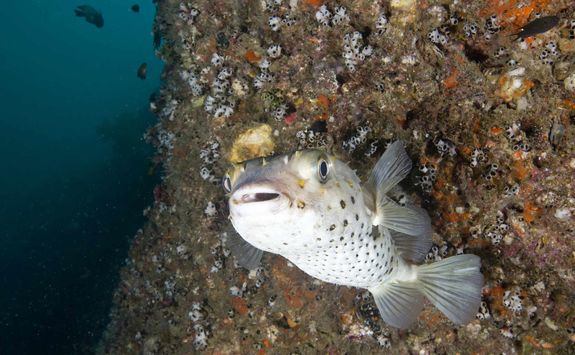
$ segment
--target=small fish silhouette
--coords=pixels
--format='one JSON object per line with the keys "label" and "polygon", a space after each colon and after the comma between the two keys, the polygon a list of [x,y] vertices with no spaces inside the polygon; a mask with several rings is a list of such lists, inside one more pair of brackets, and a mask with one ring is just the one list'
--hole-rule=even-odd
{"label": "small fish silhouette", "polygon": [[525,25],[521,30],[521,31],[516,34],[517,38],[525,39],[532,36],[546,32],[558,25],[560,20],[558,16],[546,16],[534,20]]}
{"label": "small fish silhouette", "polygon": [[145,80],[147,75],[147,63],[142,63],[138,68],[137,73],[137,77],[143,80]]}

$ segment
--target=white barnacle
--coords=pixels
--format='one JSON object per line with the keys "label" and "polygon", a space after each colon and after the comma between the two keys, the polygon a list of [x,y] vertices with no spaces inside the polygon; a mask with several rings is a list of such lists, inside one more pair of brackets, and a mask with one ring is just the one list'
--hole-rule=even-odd
{"label": "white barnacle", "polygon": [[280,57],[282,53],[282,49],[281,45],[277,44],[275,44],[268,47],[267,52],[268,56],[273,59],[279,58]]}
{"label": "white barnacle", "polygon": [[321,24],[327,27],[330,23],[331,17],[332,15],[330,11],[328,10],[326,5],[322,5],[316,13],[315,16],[317,21]]}
{"label": "white barnacle", "polygon": [[271,27],[272,31],[279,31],[281,27],[282,23],[282,21],[280,17],[276,16],[271,16],[268,21],[269,26]]}

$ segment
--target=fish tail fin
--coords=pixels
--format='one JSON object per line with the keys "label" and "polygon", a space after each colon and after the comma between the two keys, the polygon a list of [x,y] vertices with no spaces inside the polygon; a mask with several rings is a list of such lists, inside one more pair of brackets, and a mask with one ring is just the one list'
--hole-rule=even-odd
{"label": "fish tail fin", "polygon": [[373,296],[382,318],[386,323],[394,327],[404,329],[409,327],[417,318],[423,307],[424,296],[428,298],[434,305],[452,321],[457,324],[466,324],[474,318],[480,306],[483,277],[479,270],[480,260],[477,256],[468,254],[451,257],[435,263],[413,267],[415,277],[409,280],[394,280],[382,283],[378,286],[369,289]]}
{"label": "fish tail fin", "polygon": [[417,318],[423,307],[423,301],[424,297],[418,283],[413,281],[393,281],[389,282],[385,282],[376,287],[369,289],[374,298],[376,304],[379,310],[381,317],[385,323],[394,327],[404,329],[408,328]]}
{"label": "fish tail fin", "polygon": [[441,261],[416,267],[417,277],[417,282],[424,295],[443,313],[453,322],[457,324],[465,324],[474,319],[480,306],[481,300],[481,291],[483,284],[483,276],[480,271],[480,259],[477,255],[464,254],[447,258]]}

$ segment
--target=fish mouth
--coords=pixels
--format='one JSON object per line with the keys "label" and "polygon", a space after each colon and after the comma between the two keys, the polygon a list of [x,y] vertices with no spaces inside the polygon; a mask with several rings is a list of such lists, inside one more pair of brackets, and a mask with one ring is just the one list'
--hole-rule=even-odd
{"label": "fish mouth", "polygon": [[269,192],[258,192],[254,193],[250,193],[242,194],[238,200],[239,203],[247,203],[264,202],[274,200],[279,198],[280,194],[279,193]]}
{"label": "fish mouth", "polygon": [[280,191],[274,186],[269,186],[247,185],[249,186],[244,186],[234,192],[231,200],[233,204],[240,205],[252,204],[270,202],[275,202],[280,200],[284,194]]}

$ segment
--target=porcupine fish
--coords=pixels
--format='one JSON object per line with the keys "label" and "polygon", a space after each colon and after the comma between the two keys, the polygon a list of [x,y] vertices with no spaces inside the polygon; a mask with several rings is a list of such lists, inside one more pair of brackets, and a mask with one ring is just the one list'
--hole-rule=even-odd
{"label": "porcupine fish", "polygon": [[234,165],[222,180],[229,197],[230,220],[240,236],[229,246],[241,265],[251,269],[256,267],[264,251],[281,255],[309,275],[325,282],[367,289],[373,296],[382,318],[387,324],[399,328],[407,328],[417,319],[426,297],[455,324],[465,324],[474,318],[480,305],[483,280],[479,257],[469,254],[453,256],[431,264],[420,265],[431,246],[431,224],[427,211],[410,203],[401,204],[390,198],[390,193],[410,172],[412,163],[400,141],[396,141],[388,147],[374,168],[367,182],[363,186],[355,172],[342,161],[320,150],[297,151],[287,155],[255,159]]}

